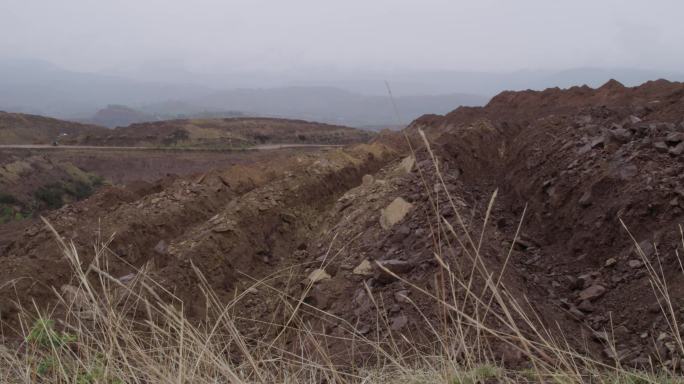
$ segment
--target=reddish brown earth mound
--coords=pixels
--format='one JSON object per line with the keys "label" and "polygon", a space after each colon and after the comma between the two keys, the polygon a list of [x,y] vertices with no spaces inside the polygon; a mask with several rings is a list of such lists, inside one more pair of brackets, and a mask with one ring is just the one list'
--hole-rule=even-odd
{"label": "reddish brown earth mound", "polygon": [[[282,305],[283,297],[304,298],[303,316],[320,336],[327,338],[332,355],[347,358],[351,346],[338,337],[350,332],[392,344],[406,336],[410,347],[429,349],[437,342],[425,322],[451,326],[467,319],[445,314],[427,292],[480,314],[492,328],[510,331],[502,321],[503,309],[490,295],[483,295],[484,302],[494,301],[489,317],[483,313],[485,305],[463,301],[461,283],[469,281],[473,271],[487,268],[467,289],[480,292],[490,282],[502,283],[506,296],[515,298],[557,337],[564,336],[572,346],[603,359],[618,358],[631,365],[643,365],[650,357],[677,366],[679,352],[672,348],[673,331],[660,309],[649,278],[649,265],[663,271],[675,313],[684,309],[684,277],[676,252],[683,252],[678,230],[684,207],[684,84],[658,81],[628,89],[613,81],[596,90],[585,87],[502,93],[483,108],[460,108],[445,116],[423,116],[405,130],[416,153],[412,158],[398,136],[380,135],[372,144],[234,167],[136,192],[116,189],[101,192],[89,200],[62,208],[47,217],[64,237],[73,238],[86,259],[94,238],[116,233],[108,260],[114,277],[126,276],[147,264],[153,276],[181,299],[189,316],[202,320],[206,306],[192,265],[202,271],[222,302],[241,292],[249,296],[234,307],[242,319],[240,330],[252,340],[274,335],[287,325],[290,307]],[[2,320],[11,326],[17,310],[11,299],[36,300],[42,306],[52,301],[50,287],[69,283],[69,271],[43,226],[36,224],[4,241],[0,285],[17,278],[14,287],[0,290]],[[519,356],[502,346],[491,353],[511,365],[523,364]],[[435,161],[423,145],[417,130],[423,129],[432,145]],[[615,336],[616,351],[607,350],[603,331]],[[496,190],[497,197],[484,227],[489,201]],[[643,251],[639,254],[621,219]],[[531,327],[521,326],[521,332],[533,337]],[[471,256],[477,247],[483,264]],[[451,298],[449,284],[460,286]],[[298,343],[294,334],[289,345],[295,349]],[[447,270],[459,280],[450,282]],[[266,282],[248,290],[254,281]],[[363,361],[362,350],[353,356]]]}
{"label": "reddish brown earth mound", "polygon": [[[510,239],[526,205],[527,209],[522,229],[527,238],[513,258],[518,275],[522,277],[532,303],[553,305],[562,317],[594,331],[614,330],[617,353],[625,362],[646,363],[648,356],[676,362],[679,353],[664,347],[675,335],[662,311],[649,276],[647,266],[637,252],[634,242],[622,225],[622,220],[655,269],[664,273],[675,312],[684,311],[684,276],[677,252],[682,253],[682,240],[679,233],[684,205],[684,84],[660,80],[634,88],[625,88],[614,80],[595,90],[584,87],[566,90],[552,89],[541,92],[506,92],[496,97],[485,108],[461,108],[445,116],[426,116],[414,122],[411,131],[422,127],[439,147],[439,152],[468,189],[482,185],[490,192],[499,187],[500,197],[492,218],[498,229]],[[463,132],[478,133],[483,139],[472,141]]]}

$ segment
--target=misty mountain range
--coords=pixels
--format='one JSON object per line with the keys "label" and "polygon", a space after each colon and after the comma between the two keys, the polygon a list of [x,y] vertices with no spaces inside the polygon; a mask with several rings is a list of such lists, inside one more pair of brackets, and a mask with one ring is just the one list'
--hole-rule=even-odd
{"label": "misty mountain range", "polygon": [[[135,122],[182,117],[211,117],[247,115],[293,118],[354,126],[395,126],[405,124],[425,113],[446,113],[461,105],[483,105],[494,95],[503,90],[538,89],[557,86],[562,87],[585,84],[596,87],[613,77],[627,86],[659,78],[683,82],[684,74],[624,68],[620,69],[580,68],[561,71],[531,70],[503,73],[451,71],[338,71],[314,70],[300,74],[290,72],[270,73],[195,74],[182,70],[165,70],[155,74],[153,70],[132,73],[106,74],[69,71],[47,62],[32,60],[0,59],[0,110],[38,114],[60,118],[91,122],[108,126],[127,125]],[[391,85],[397,113],[387,92],[385,80]]]}

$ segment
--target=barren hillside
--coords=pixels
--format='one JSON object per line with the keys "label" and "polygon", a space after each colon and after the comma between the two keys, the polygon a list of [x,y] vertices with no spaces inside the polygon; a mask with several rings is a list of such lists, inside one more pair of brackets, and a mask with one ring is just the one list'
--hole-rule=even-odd
{"label": "barren hillside", "polygon": [[[460,108],[444,116],[421,116],[402,134],[382,134],[367,144],[230,167],[160,185],[144,194],[132,195],[118,188],[106,188],[85,201],[67,205],[46,218],[66,239],[73,239],[85,265],[92,260],[92,244],[99,238],[115,235],[97,265],[108,264],[109,274],[125,285],[135,276],[157,282],[165,290],[157,299],[175,303],[192,321],[201,323],[219,315],[210,310],[218,303],[229,303],[235,326],[251,345],[275,345],[285,356],[306,350],[326,363],[351,369],[385,357],[372,348],[429,354],[444,347],[434,333],[445,329],[466,341],[452,358],[465,358],[472,348],[503,366],[530,369],[533,363],[555,368],[583,355],[610,365],[617,361],[629,367],[645,367],[655,362],[677,371],[682,353],[677,318],[684,307],[684,282],[679,255],[683,251],[680,227],[684,205],[684,84],[660,80],[629,89],[613,81],[597,89],[585,87],[502,93],[482,108]],[[55,303],[52,288],[74,290],[70,269],[43,223],[36,222],[3,237],[0,301],[3,323],[16,326],[20,305]],[[227,346],[234,361],[243,362],[241,346]],[[144,309],[121,306],[133,317],[145,318]],[[576,353],[561,354],[549,339]],[[301,329],[315,335],[316,343],[302,336]],[[65,309],[58,306],[54,316],[63,316]]]}
{"label": "barren hillside", "polygon": [[18,113],[12,113],[0,111],[0,145],[33,144],[50,144],[56,141],[72,142],[74,138],[83,135],[96,135],[101,134],[107,131],[105,128],[93,125],[82,124],[35,115],[31,115]]}

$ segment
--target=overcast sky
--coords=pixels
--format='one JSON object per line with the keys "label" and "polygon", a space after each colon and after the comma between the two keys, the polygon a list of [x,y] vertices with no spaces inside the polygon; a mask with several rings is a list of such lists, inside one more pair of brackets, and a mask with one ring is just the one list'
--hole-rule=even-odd
{"label": "overcast sky", "polygon": [[502,71],[522,69],[561,69],[581,66],[628,67],[673,70],[684,68],[684,0],[414,0],[243,0],[0,0],[0,55],[27,58],[39,58],[76,70],[98,71],[151,66],[183,67],[195,71],[220,72],[245,69],[294,70],[315,67],[333,67],[343,69],[436,69]]}

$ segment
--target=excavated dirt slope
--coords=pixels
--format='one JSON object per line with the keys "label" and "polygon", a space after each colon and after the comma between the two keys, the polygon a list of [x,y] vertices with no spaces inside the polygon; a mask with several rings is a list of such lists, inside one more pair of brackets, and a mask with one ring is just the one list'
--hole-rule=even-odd
{"label": "excavated dirt slope", "polygon": [[[493,214],[496,230],[507,234],[510,240],[526,204],[527,211],[523,225],[523,240],[513,258],[516,275],[523,279],[527,293],[535,305],[550,304],[555,308],[547,319],[557,321],[556,317],[578,324],[596,340],[596,331],[614,333],[618,357],[627,363],[646,364],[648,356],[675,364],[678,359],[672,347],[672,330],[663,314],[647,272],[647,267],[635,250],[634,243],[620,221],[624,223],[655,269],[664,272],[675,312],[684,311],[684,281],[677,253],[683,250],[678,226],[682,224],[684,137],[684,85],[660,80],[634,88],[626,88],[612,80],[597,90],[579,86],[568,90],[551,89],[541,92],[505,92],[496,97],[484,108],[461,108],[445,116],[426,116],[413,123],[412,129],[424,128],[439,147],[440,152],[468,190],[477,185],[489,185],[489,192],[499,187],[500,197]],[[474,142],[464,137],[464,132],[486,136]],[[616,357],[614,352],[604,350],[604,357]],[[573,339],[580,339],[580,334],[571,334]]]}
{"label": "excavated dirt slope", "polygon": [[[245,321],[237,325],[250,340],[271,337],[287,326],[291,308],[283,305],[284,297],[305,298],[301,311],[311,328],[328,341],[329,352],[345,363],[365,357],[340,337],[350,333],[380,341],[412,340],[408,347],[430,349],[437,342],[424,321],[439,324],[446,315],[422,289],[439,297],[449,297],[447,270],[466,282],[475,269],[485,268],[509,296],[520,298],[552,333],[564,336],[572,346],[604,359],[618,358],[631,365],[644,365],[650,356],[676,367],[679,355],[671,342],[674,336],[662,313],[648,277],[648,264],[664,272],[675,313],[684,310],[684,280],[677,253],[683,250],[678,228],[684,207],[684,84],[655,81],[630,89],[612,81],[597,90],[585,87],[502,93],[483,108],[460,108],[444,116],[422,116],[405,131],[415,151],[411,156],[401,135],[380,135],[373,143],[325,152],[296,155],[289,159],[235,167],[191,178],[181,178],[141,196],[114,188],[55,212],[47,218],[65,238],[73,238],[85,258],[96,237],[116,233],[108,260],[113,275],[125,279],[145,264],[160,283],[183,301],[186,312],[197,320],[204,318],[206,305],[192,265],[201,270],[221,301],[242,293],[248,296],[232,309]],[[6,325],[15,324],[17,297],[24,303],[33,297],[41,306],[51,302],[50,287],[69,283],[69,270],[44,227],[36,224],[6,243],[1,256],[0,286],[16,278],[14,287],[0,289],[0,314]],[[513,366],[525,363],[518,352],[502,345],[491,350],[495,357]],[[505,329],[499,320],[503,309],[495,304],[486,324]],[[478,244],[483,263],[474,265],[468,237]],[[418,130],[423,130],[432,145],[436,162],[422,144]],[[614,335],[616,350],[605,349],[606,331]],[[497,197],[483,231],[488,202],[496,190]],[[643,252],[643,260],[620,221],[624,222]],[[485,279],[475,278],[470,289],[484,291]],[[294,349],[299,342],[294,334],[288,344]],[[255,289],[248,287],[265,278]]]}
{"label": "excavated dirt slope", "polygon": [[[177,178],[138,190],[120,187],[105,187],[89,199],[66,206],[47,215],[46,219],[66,238],[72,239],[87,260],[95,241],[116,233],[109,262],[113,276],[124,276],[150,262],[171,287],[182,298],[194,297],[196,282],[187,264],[191,261],[202,269],[211,283],[221,292],[229,293],[237,283],[236,274],[238,268],[246,272],[265,273],[273,260],[286,259],[313,233],[319,216],[339,195],[356,184],[364,174],[374,172],[395,156],[395,152],[384,144],[360,145],[345,149],[301,153],[289,157],[275,156],[272,160],[233,166],[221,171],[214,171],[187,178]],[[31,298],[44,305],[52,301],[51,286],[59,287],[70,280],[69,267],[43,224],[35,223],[19,233],[4,234],[0,278],[3,286],[0,311],[3,320],[12,323],[17,307],[10,301],[18,299],[26,304]],[[188,306],[191,314],[201,310],[201,302],[196,307]],[[5,284],[11,281],[15,284],[11,287]]]}

